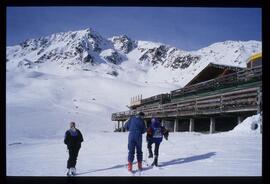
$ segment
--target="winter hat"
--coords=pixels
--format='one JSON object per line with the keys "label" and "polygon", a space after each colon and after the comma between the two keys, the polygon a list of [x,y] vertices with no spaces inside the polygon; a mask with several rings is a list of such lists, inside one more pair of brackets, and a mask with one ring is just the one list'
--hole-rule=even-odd
{"label": "winter hat", "polygon": [[141,111],[136,114],[140,116],[145,116],[145,114]]}
{"label": "winter hat", "polygon": [[156,118],[152,118],[151,121],[152,127],[159,127],[160,125],[160,123],[158,119]]}
{"label": "winter hat", "polygon": [[74,132],[76,131],[76,127],[75,129],[76,125],[75,122],[70,122],[70,130]]}
{"label": "winter hat", "polygon": [[70,126],[75,128],[76,125],[75,122],[70,122]]}

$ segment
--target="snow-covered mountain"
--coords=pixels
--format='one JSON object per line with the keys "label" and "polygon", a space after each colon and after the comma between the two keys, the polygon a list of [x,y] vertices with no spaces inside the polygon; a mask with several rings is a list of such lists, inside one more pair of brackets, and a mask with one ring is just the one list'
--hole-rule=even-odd
{"label": "snow-covered mountain", "polygon": [[59,67],[68,70],[81,70],[94,71],[103,74],[108,74],[117,77],[125,78],[128,80],[136,80],[142,82],[166,82],[175,84],[180,86],[184,85],[210,62],[245,67],[245,60],[252,54],[261,51],[261,42],[257,41],[228,41],[215,43],[209,46],[196,51],[186,51],[160,43],[147,41],[133,40],[126,35],[116,36],[107,39],[91,28],[83,30],[58,33],[36,39],[30,39],[23,42],[18,45],[7,47],[6,57],[7,65],[7,69],[18,68],[41,68],[49,63],[55,63],[55,67]]}

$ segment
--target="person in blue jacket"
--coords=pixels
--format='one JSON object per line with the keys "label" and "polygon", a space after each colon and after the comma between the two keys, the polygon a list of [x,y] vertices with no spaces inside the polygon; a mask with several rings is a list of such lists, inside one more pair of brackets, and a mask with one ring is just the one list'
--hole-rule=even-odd
{"label": "person in blue jacket", "polygon": [[149,128],[147,130],[147,134],[146,138],[147,142],[147,146],[149,153],[149,158],[153,158],[152,146],[153,142],[155,144],[154,155],[155,153],[154,162],[153,160],[152,166],[158,166],[158,162],[159,148],[160,144],[162,141],[163,135],[165,139],[168,140],[169,132],[165,127],[161,126],[160,121],[156,118],[152,118],[151,120],[151,124]]}
{"label": "person in blue jacket", "polygon": [[146,131],[146,127],[143,119],[145,114],[142,112],[140,112],[135,115],[137,116],[131,116],[124,126],[125,130],[129,131],[128,142],[128,151],[129,149],[128,156],[128,171],[132,171],[132,164],[134,159],[135,149],[136,149],[137,156],[138,168],[140,171],[142,168],[142,161],[143,157],[142,148],[142,133],[143,135]]}

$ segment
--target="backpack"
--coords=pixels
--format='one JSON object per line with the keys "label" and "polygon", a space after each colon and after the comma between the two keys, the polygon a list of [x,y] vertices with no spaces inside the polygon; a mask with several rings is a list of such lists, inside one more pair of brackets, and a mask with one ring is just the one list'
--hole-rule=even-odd
{"label": "backpack", "polygon": [[151,137],[156,138],[162,138],[163,136],[161,127],[155,127],[151,128],[153,129],[153,136]]}

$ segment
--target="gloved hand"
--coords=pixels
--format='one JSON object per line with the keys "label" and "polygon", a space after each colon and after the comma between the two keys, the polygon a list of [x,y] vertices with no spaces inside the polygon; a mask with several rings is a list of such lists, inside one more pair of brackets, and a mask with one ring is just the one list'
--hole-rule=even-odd
{"label": "gloved hand", "polygon": [[164,138],[167,140],[168,140],[169,132],[168,130],[165,130],[164,134]]}
{"label": "gloved hand", "polygon": [[147,128],[146,141],[148,142],[152,137],[152,133],[151,128]]}
{"label": "gloved hand", "polygon": [[168,140],[168,136],[164,136],[165,139]]}
{"label": "gloved hand", "polygon": [[149,134],[146,135],[146,139],[147,143],[151,138],[151,135]]}
{"label": "gloved hand", "polygon": [[147,134],[152,135],[152,133],[151,128],[147,128]]}

